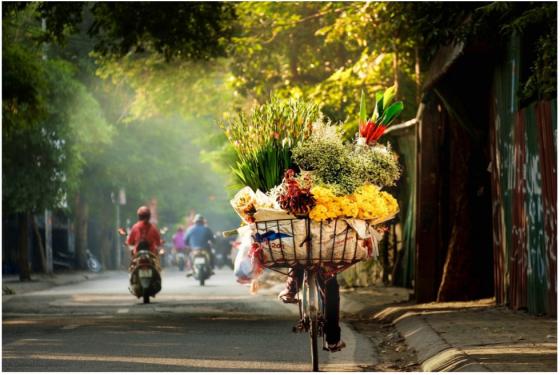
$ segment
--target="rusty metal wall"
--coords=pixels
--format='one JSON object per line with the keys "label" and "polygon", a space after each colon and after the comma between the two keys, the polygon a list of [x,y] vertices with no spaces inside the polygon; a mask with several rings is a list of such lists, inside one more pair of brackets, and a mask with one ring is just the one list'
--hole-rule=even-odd
{"label": "rusty metal wall", "polygon": [[514,131],[513,156],[514,164],[513,177],[512,206],[511,210],[512,214],[511,241],[511,254],[509,258],[510,277],[509,300],[512,308],[517,309],[526,307],[527,303],[527,295],[525,291],[527,287],[527,218],[525,214],[524,187],[524,173],[523,169],[525,165],[526,156],[524,140],[524,118],[522,113],[518,112],[515,117]]}
{"label": "rusty metal wall", "polygon": [[536,104],[536,119],[538,138],[538,154],[540,158],[540,169],[542,185],[542,194],[544,229],[544,252],[543,257],[546,257],[547,263],[547,289],[546,302],[548,307],[547,312],[551,315],[557,315],[557,207],[557,146],[556,142],[557,116],[557,101],[552,102],[541,102]]}
{"label": "rusty metal wall", "polygon": [[557,101],[534,103],[524,108],[518,108],[516,97],[520,61],[518,40],[513,37],[502,62],[496,69],[490,131],[493,214],[494,281],[497,304],[506,304],[515,309],[527,309],[530,313],[556,315],[557,245],[556,224],[556,115]]}

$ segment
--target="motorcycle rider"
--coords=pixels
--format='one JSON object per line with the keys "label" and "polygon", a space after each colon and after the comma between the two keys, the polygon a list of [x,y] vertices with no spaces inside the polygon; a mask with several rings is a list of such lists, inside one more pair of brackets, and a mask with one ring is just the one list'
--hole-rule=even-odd
{"label": "motorcycle rider", "polygon": [[155,259],[159,261],[158,250],[162,243],[159,231],[155,225],[149,222],[151,215],[150,209],[146,206],[142,206],[137,209],[138,222],[133,225],[127,240],[127,244],[134,247],[133,250],[133,256],[136,256],[139,248],[145,248],[155,255]]}
{"label": "motorcycle rider", "polygon": [[184,226],[180,225],[179,225],[176,232],[173,236],[173,245],[177,255],[181,253],[185,254],[186,258],[187,259],[188,259],[185,242],[185,231]]}
{"label": "motorcycle rider", "polygon": [[206,252],[209,260],[211,269],[215,268],[214,267],[214,263],[211,251],[211,245],[214,241],[214,236],[212,231],[206,224],[205,218],[201,215],[197,214],[194,219],[194,223],[187,231],[185,238],[185,245],[192,250],[197,248],[202,249]]}
{"label": "motorcycle rider", "polygon": [[[129,289],[133,295],[139,297],[144,296],[144,303],[149,303],[149,298],[161,290],[161,279],[160,275],[161,271],[160,261],[158,253],[158,249],[163,243],[160,236],[160,232],[155,225],[149,222],[151,215],[150,209],[146,206],[142,206],[137,209],[138,222],[134,224],[127,239],[127,244],[133,247],[132,252],[132,256],[129,268],[130,278],[130,284]],[[156,271],[156,275],[152,275],[149,288],[143,285],[140,278],[137,273],[142,257],[137,256],[141,250],[147,250],[153,255],[150,259]]]}

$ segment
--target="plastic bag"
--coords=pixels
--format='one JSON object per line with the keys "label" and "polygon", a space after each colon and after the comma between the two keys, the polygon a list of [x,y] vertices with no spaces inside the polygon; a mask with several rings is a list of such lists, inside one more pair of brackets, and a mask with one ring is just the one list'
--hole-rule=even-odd
{"label": "plastic bag", "polygon": [[239,283],[245,284],[246,283],[250,283],[254,276],[254,266],[250,257],[249,252],[252,244],[251,233],[249,226],[245,226],[238,229],[240,245],[239,246],[239,250],[236,256],[234,263],[234,275]]}

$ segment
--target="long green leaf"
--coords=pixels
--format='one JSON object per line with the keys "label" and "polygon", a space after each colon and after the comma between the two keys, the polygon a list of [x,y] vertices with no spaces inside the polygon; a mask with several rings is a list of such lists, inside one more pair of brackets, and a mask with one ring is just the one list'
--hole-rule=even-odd
{"label": "long green leaf", "polygon": [[404,105],[402,101],[401,101],[394,103],[385,110],[383,115],[379,122],[380,124],[385,125],[390,125],[391,122],[403,111],[404,107]]}
{"label": "long green leaf", "polygon": [[383,108],[388,108],[390,103],[392,102],[396,94],[396,86],[393,86],[386,89],[383,95]]}
{"label": "long green leaf", "polygon": [[372,121],[375,122],[382,116],[383,112],[383,94],[382,92],[378,92],[375,96],[376,99],[374,112],[372,117]]}

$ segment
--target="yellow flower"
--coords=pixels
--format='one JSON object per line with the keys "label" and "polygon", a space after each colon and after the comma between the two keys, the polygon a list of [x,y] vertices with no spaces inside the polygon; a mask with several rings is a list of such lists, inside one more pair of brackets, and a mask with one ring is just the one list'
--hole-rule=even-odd
{"label": "yellow flower", "polygon": [[367,184],[360,187],[351,195],[337,197],[331,189],[321,186],[316,186],[310,189],[316,200],[316,205],[310,213],[310,218],[317,221],[342,217],[357,218],[367,220],[374,220],[381,219],[395,214],[398,210],[398,203],[389,193],[383,192],[375,185]]}

